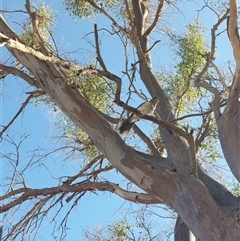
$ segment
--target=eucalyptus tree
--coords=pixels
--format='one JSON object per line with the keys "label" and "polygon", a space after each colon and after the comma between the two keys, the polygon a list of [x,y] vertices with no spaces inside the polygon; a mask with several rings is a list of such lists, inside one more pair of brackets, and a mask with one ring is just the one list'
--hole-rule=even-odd
{"label": "eucalyptus tree", "polygon": [[[60,55],[52,26],[54,15],[44,4],[39,7],[31,7],[29,0],[25,2],[26,12],[29,16],[29,21],[24,25],[24,31],[20,34],[13,30],[2,15],[0,19],[0,42],[8,51],[9,55],[5,62],[0,64],[2,79],[11,74],[16,76],[33,88],[21,109],[9,123],[2,128],[1,135],[3,141],[7,130],[32,98],[36,98],[46,105],[50,103],[61,110],[66,125],[62,133],[68,138],[73,137],[78,146],[76,150],[81,152],[90,160],[73,176],[60,177],[58,185],[42,189],[30,188],[22,175],[21,181],[14,179],[20,172],[16,166],[6,192],[1,198],[2,204],[0,210],[6,218],[30,200],[29,209],[15,224],[9,227],[3,227],[4,240],[26,235],[31,229],[39,226],[49,210],[59,203],[74,201],[73,208],[85,192],[95,190],[112,192],[129,201],[148,204],[165,204],[178,214],[175,230],[175,240],[194,240],[194,235],[198,241],[240,240],[240,230],[239,199],[230,192],[212,176],[204,171],[205,152],[210,151],[214,159],[214,146],[219,139],[224,157],[234,177],[239,181],[240,177],[239,166],[240,149],[239,144],[240,135],[239,131],[240,47],[237,22],[238,8],[236,0],[219,3],[202,2],[202,9],[207,8],[214,14],[216,21],[208,33],[212,39],[207,43],[199,22],[189,23],[186,34],[181,36],[169,27],[172,11],[178,11],[178,5],[170,1],[125,0],[99,1],[86,0],[82,1],[65,0],[66,10],[70,12],[73,18],[90,18],[96,15],[106,19],[102,28],[94,23],[92,33],[94,40],[92,47],[95,52],[95,60],[83,63],[80,53],[78,59],[70,60]],[[126,117],[124,112],[133,113],[153,124],[155,128],[152,133],[135,125],[131,133],[127,136],[119,134],[117,126]],[[231,43],[235,65],[227,73],[218,62],[217,39],[225,34]],[[127,190],[110,181],[103,181],[97,176],[114,168],[143,191],[143,193]],[[132,106],[132,100],[139,99],[143,101],[154,97],[161,97],[153,116],[145,115]],[[168,57],[175,63],[171,71],[165,71],[164,66],[156,69],[154,61],[156,55],[160,57],[163,46],[168,51],[177,55]],[[122,47],[122,59],[113,53],[117,50],[108,48],[108,53],[102,52],[101,45],[108,41],[104,36],[113,36],[118,39]],[[107,64],[106,57],[123,61],[113,70]],[[129,140],[133,137],[144,143],[144,147],[134,146]],[[164,38],[171,41],[171,45],[164,43]]]}

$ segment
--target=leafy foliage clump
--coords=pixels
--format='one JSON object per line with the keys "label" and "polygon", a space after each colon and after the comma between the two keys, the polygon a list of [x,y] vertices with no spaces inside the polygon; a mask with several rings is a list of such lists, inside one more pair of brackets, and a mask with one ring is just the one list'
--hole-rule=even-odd
{"label": "leafy foliage clump", "polygon": [[194,105],[189,105],[189,102],[195,102],[199,100],[203,93],[204,90],[196,89],[194,81],[206,62],[205,56],[207,51],[206,46],[206,41],[204,35],[204,30],[201,26],[201,24],[197,21],[192,24],[186,25],[186,33],[183,35],[173,35],[171,36],[177,45],[176,56],[177,54],[176,63],[174,66],[174,72],[166,75],[168,76],[161,76],[160,79],[164,78],[164,86],[166,91],[172,98],[175,108],[175,112],[176,116],[186,114],[187,111],[193,111],[189,109],[187,109]]}
{"label": "leafy foliage clump", "polygon": [[233,195],[237,196],[235,197],[240,197],[240,184],[236,183],[233,185],[232,191]]}
{"label": "leafy foliage clump", "polygon": [[[90,1],[82,0],[78,1],[72,0],[65,0],[66,10],[70,12],[72,14],[81,18],[87,18],[95,15],[99,13],[99,11],[88,2]],[[117,2],[119,2],[119,0],[94,0],[90,2],[92,2],[98,6],[106,10],[108,10]]]}
{"label": "leafy foliage clump", "polygon": [[[50,6],[43,3],[38,6],[33,7],[32,13],[36,19],[38,32],[42,39],[48,48],[50,41],[50,36],[52,33],[52,29],[54,26],[54,18],[55,16],[51,6]],[[21,37],[24,41],[26,45],[35,49],[39,49],[39,41],[38,41],[33,28],[31,19],[29,19],[23,26],[25,30],[24,31],[21,36]]]}
{"label": "leafy foliage clump", "polygon": [[97,109],[102,112],[105,112],[109,98],[113,89],[113,85],[105,80],[105,79],[96,75],[88,75],[80,76],[75,72],[70,71],[67,73],[68,79],[68,84],[72,85]]}
{"label": "leafy foliage clump", "polygon": [[[108,83],[105,79],[96,75],[91,75],[79,76],[76,72],[72,71],[65,72],[66,73],[69,85],[73,86],[75,90],[79,91],[91,104],[93,106],[97,109],[102,112],[106,112],[107,110],[108,102],[110,98],[111,92],[113,88],[112,84]],[[74,142],[77,147],[78,151],[88,159],[90,160],[101,154],[97,149],[92,141],[87,134],[80,129],[72,123],[73,122],[63,116],[60,118],[59,125],[63,126],[64,133],[63,134],[66,139],[71,142]]]}
{"label": "leafy foliage clump", "polygon": [[65,138],[66,142],[73,142],[77,152],[81,153],[81,155],[85,157],[86,160],[90,160],[94,158],[99,155],[100,155],[100,153],[88,135],[71,122],[71,120],[67,119],[64,117],[63,116],[59,123],[63,128],[64,132],[63,135]]}

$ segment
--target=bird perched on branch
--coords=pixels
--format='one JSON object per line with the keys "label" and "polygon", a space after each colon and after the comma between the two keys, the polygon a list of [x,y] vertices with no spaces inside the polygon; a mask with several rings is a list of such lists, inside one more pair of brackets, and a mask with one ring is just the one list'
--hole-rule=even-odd
{"label": "bird perched on branch", "polygon": [[[136,108],[141,112],[141,113],[145,115],[149,115],[153,114],[160,99],[160,97],[156,97],[152,99],[152,100],[144,102]],[[135,123],[136,122],[142,118],[138,116],[137,115],[132,113],[128,118],[124,120],[119,128],[119,132],[122,134],[128,134],[128,133],[132,127]]]}

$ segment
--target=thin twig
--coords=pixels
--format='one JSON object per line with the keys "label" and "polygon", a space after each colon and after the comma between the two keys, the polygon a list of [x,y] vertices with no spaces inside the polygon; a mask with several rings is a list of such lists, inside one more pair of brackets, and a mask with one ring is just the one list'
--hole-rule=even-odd
{"label": "thin twig", "polygon": [[44,91],[35,91],[31,93],[24,102],[18,111],[9,123],[4,127],[0,133],[0,136],[1,138],[4,133],[12,124],[17,118],[27,105],[32,98],[35,98],[45,94],[47,93]]}
{"label": "thin twig", "polygon": [[146,51],[146,53],[150,52],[155,46],[155,45],[161,41],[162,40],[159,40],[155,41],[151,47]]}
{"label": "thin twig", "polygon": [[[182,120],[188,118],[197,116],[201,116],[211,114],[209,113],[213,112],[213,109],[211,109],[209,110],[201,113],[197,113],[186,115],[183,116],[172,120],[169,122],[171,123]],[[225,103],[224,103],[219,106],[222,107],[223,107],[227,104]]]}
{"label": "thin twig", "polygon": [[129,34],[126,29],[122,28],[113,17],[108,14],[105,10],[97,5],[94,1],[90,0],[86,0],[87,2],[100,12],[104,14],[113,24],[115,26],[121,31],[125,34],[129,35]]}

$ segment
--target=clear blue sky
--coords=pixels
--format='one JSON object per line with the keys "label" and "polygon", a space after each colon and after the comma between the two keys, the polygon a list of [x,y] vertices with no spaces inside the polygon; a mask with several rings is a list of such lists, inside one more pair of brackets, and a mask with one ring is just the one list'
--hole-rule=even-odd
{"label": "clear blue sky", "polygon": [[[21,135],[28,134],[28,138],[24,141],[20,150],[20,158],[23,162],[19,165],[24,165],[24,161],[29,159],[32,154],[32,150],[39,148],[49,150],[59,146],[58,142],[49,137],[57,134],[58,129],[54,126],[54,122],[57,116],[47,108],[41,105],[35,106],[29,104],[25,110],[11,127],[9,131],[9,135],[15,135],[15,139],[20,139]],[[82,228],[99,226],[112,222],[117,218],[122,218],[122,214],[116,211],[123,204],[126,211],[130,206],[136,207],[113,194],[97,192],[97,194],[88,194],[81,199],[77,207],[72,211],[68,226],[69,227],[67,240],[79,240]],[[90,45],[82,39],[86,34],[93,30],[93,24],[97,22],[99,28],[107,26],[107,22],[100,17],[89,20],[81,20],[77,19],[75,23],[73,19],[66,14],[62,1],[54,0],[48,0],[47,3],[52,5],[57,16],[55,37],[58,44],[59,44],[61,53],[71,52],[77,49],[85,57],[80,61],[89,61],[94,55],[94,51]],[[72,175],[80,169],[81,164],[81,160],[68,160],[64,162],[61,153],[51,155],[44,163],[51,170],[51,174],[44,166],[34,167],[26,176],[28,181],[27,186],[34,188],[42,188],[52,186],[57,184],[57,179],[54,183],[52,176],[56,178],[62,175]],[[26,97],[25,92],[30,90],[28,86],[21,81],[12,76],[5,79],[1,84],[1,93],[3,96],[1,102],[1,124],[6,125],[20,107]],[[118,40],[112,35],[107,43],[103,42],[102,49],[103,56],[111,71],[121,76],[121,72],[124,68],[123,55],[121,49],[116,47]],[[197,16],[197,12],[192,12],[193,6],[187,5],[180,5],[185,13],[185,17],[180,14],[173,17],[176,25],[176,29],[181,29],[187,23],[191,22]],[[166,51],[157,46],[154,56],[154,67],[165,65],[170,65],[172,59]],[[21,0],[15,1],[2,0],[1,10],[24,10],[25,1]],[[17,23],[22,21],[24,15],[21,13],[9,14],[9,18],[6,16],[7,21],[14,30],[20,29]],[[43,224],[43,229],[40,229],[40,233],[43,237],[36,240],[54,240],[50,238],[51,231],[46,220]],[[200,19],[208,24],[213,23],[211,15],[207,11],[200,14]],[[9,170],[9,166],[4,159],[1,165],[1,171],[3,179],[5,174]],[[125,179],[116,173],[108,179],[119,183]],[[4,144],[1,148],[1,152],[6,153],[10,151],[14,151],[13,146]],[[222,38],[222,46],[226,46],[228,42],[226,38]],[[3,58],[6,54],[6,50],[3,47],[0,54]],[[232,54],[227,46],[226,56]],[[86,39],[93,40],[90,34]],[[157,55],[159,50],[162,56]],[[3,188],[1,194],[5,194]],[[132,103],[136,106],[139,103]],[[70,54],[66,56],[71,58]],[[77,58],[75,53],[74,58]]]}

